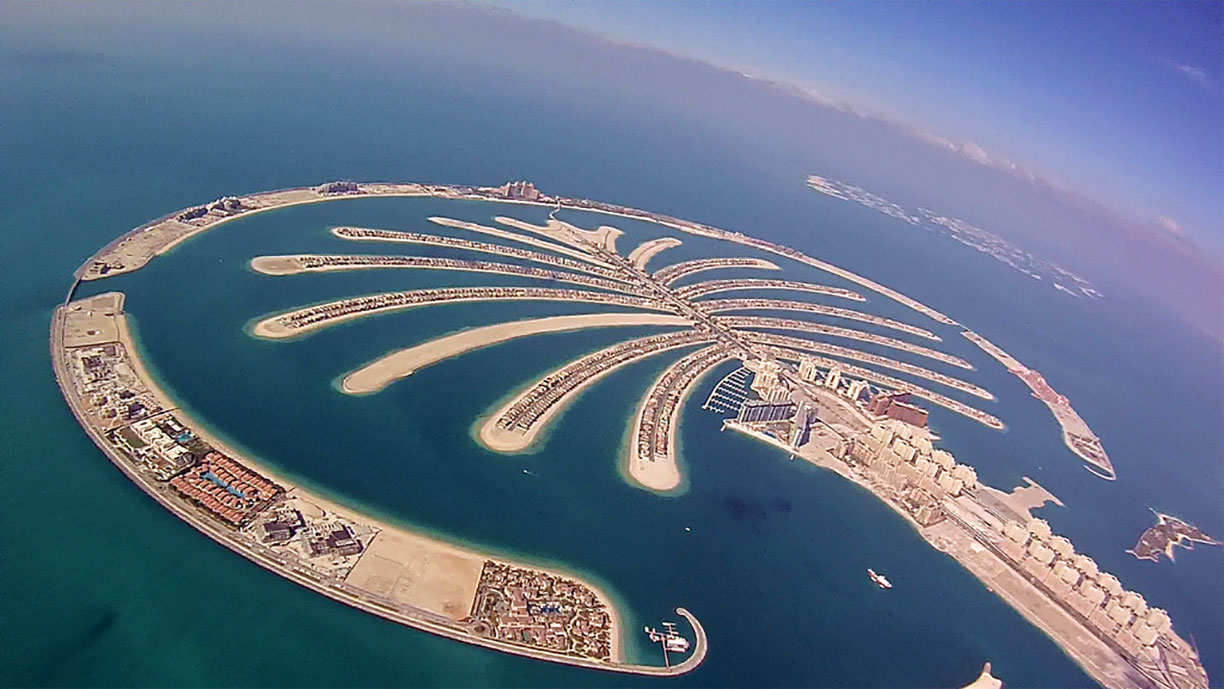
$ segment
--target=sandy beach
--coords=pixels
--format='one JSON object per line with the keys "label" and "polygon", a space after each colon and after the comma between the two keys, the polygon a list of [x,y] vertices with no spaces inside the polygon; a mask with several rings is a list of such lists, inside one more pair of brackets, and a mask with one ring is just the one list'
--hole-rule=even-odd
{"label": "sandy beach", "polygon": [[[599,265],[609,267],[607,263],[584,251],[534,237],[474,223],[440,216],[433,216],[428,218],[430,222],[447,227],[466,230],[531,246],[558,254]],[[498,217],[496,221],[501,222],[505,219]]]}
{"label": "sandy beach", "polygon": [[391,383],[429,365],[473,350],[522,337],[545,333],[617,326],[684,326],[690,323],[684,317],[659,314],[607,313],[603,314],[583,314],[522,320],[469,329],[434,339],[418,345],[393,352],[348,373],[342,378],[341,389],[347,394],[367,394],[380,391]]}
{"label": "sandy beach", "polygon": [[[646,408],[646,403],[653,395],[655,389],[671,370],[682,362],[678,362],[663,371],[653,383],[639,405],[630,430],[630,438],[627,449],[625,467],[631,479],[647,489],[661,493],[668,493],[674,491],[681,485],[682,477],[678,464],[677,427],[686,400],[697,385],[715,366],[711,365],[690,381],[685,386],[668,422],[668,452],[664,457],[651,460],[640,456],[636,439]],[[722,360],[730,359],[729,355]]]}
{"label": "sandy beach", "polygon": [[593,243],[612,253],[617,253],[616,246],[616,239],[624,233],[617,228],[605,225],[593,230],[585,230],[565,222],[550,218],[546,225],[537,225],[506,216],[498,216],[494,219],[500,223],[516,229],[537,233],[570,244],[580,245],[580,242]]}
{"label": "sandy beach", "polygon": [[[567,290],[570,294],[560,294],[561,289],[556,296],[457,296],[443,299],[408,303],[395,303],[336,316],[291,328],[279,321],[284,317],[315,307],[307,307],[279,313],[266,317],[255,323],[251,330],[254,336],[269,339],[291,338],[341,323],[373,315],[446,303],[507,300],[550,301],[576,302],[585,301],[601,304],[616,304],[604,298],[605,293],[589,292],[578,290]],[[644,305],[639,307],[650,311],[665,311],[667,307],[648,307]],[[326,305],[338,305],[351,300],[342,298]],[[587,296],[586,300],[576,298]],[[366,295],[368,297],[385,295]],[[633,305],[621,304],[632,308]]]}
{"label": "sandy beach", "polygon": [[[495,199],[457,194],[414,183],[362,183],[360,195],[319,196],[312,188],[286,189],[247,195],[239,198],[255,207],[237,215],[221,218],[199,226],[184,226],[165,240],[158,238],[160,226],[176,222],[178,211],[126,234],[92,256],[77,273],[85,279],[96,279],[107,276],[88,273],[86,269],[96,261],[111,257],[122,260],[123,266],[109,271],[108,276],[139,269],[154,256],[164,253],[179,243],[203,231],[251,214],[290,206],[339,200],[384,197],[409,197],[468,198],[514,204],[551,207],[555,206],[599,212],[604,214],[651,222],[690,234],[743,244],[789,258],[843,278],[886,297],[944,324],[957,325],[956,321],[920,302],[853,272],[803,254],[793,255],[768,246],[760,246],[748,236],[717,229],[704,230],[694,225],[653,218],[643,211],[639,214],[611,211],[584,207],[575,199],[560,199],[545,201],[528,201],[520,199]],[[583,230],[551,218],[547,226],[537,226],[514,219],[498,217],[497,221],[516,228],[559,238],[567,232],[575,232],[614,250],[616,238],[622,231],[605,225],[594,231]],[[462,221],[439,218],[460,228]],[[505,232],[494,228],[476,226],[481,231]],[[584,260],[599,262],[588,254]]]}
{"label": "sandy beach", "polygon": [[[580,395],[583,390],[601,379],[608,374],[626,365],[638,362],[644,358],[682,347],[692,346],[695,342],[684,342],[671,347],[662,348],[637,358],[625,361],[592,375],[549,407],[531,426],[525,433],[501,428],[497,424],[498,419],[517,403],[526,391],[531,390],[534,384],[528,387],[524,392],[514,396],[507,402],[489,415],[481,427],[478,438],[487,449],[503,453],[515,453],[524,451],[534,445],[539,434],[547,428],[553,418],[559,414]],[[566,367],[562,366],[558,371]]]}
{"label": "sandy beach", "polygon": [[679,239],[668,237],[663,237],[655,239],[644,241],[632,250],[628,257],[628,261],[637,269],[645,271],[647,263],[656,255],[664,250],[678,246],[682,243]]}
{"label": "sandy beach", "polygon": [[[303,570],[275,558],[267,548],[257,548],[237,532],[220,526],[201,512],[167,496],[112,449],[95,431],[74,402],[75,394],[69,387],[64,390],[77,417],[107,456],[152,498],[211,538],[260,565],[320,593],[370,612],[420,629],[470,643],[546,660],[639,674],[675,674],[675,669],[623,664],[622,623],[611,596],[588,581],[567,572],[491,555],[366,515],[302,487],[275,468],[225,443],[196,419],[188,417],[160,387],[144,366],[122,310],[124,294],[109,293],[95,297],[97,309],[94,318],[106,317],[112,324],[133,368],[151,393],[203,441],[280,485],[286,490],[285,500],[368,527],[377,533],[341,585],[325,585],[315,576],[306,576]],[[611,662],[558,656],[547,651],[474,636],[441,620],[458,621],[470,613],[481,568],[486,558],[574,580],[591,589],[605,605],[611,619]],[[419,612],[397,612],[371,604],[362,593],[404,604]],[[57,325],[61,338],[64,332],[62,324]]]}

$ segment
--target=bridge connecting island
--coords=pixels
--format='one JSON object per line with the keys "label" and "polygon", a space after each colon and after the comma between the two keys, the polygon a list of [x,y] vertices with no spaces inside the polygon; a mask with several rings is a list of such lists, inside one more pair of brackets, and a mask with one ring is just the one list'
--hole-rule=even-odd
{"label": "bridge connecting island", "polygon": [[[824,408],[839,430],[852,427],[859,436],[896,423],[890,417],[925,423],[927,412],[907,400],[916,397],[999,430],[1004,425],[996,416],[913,382],[921,379],[990,402],[992,393],[946,372],[895,359],[896,353],[927,359],[936,367],[972,370],[966,360],[924,344],[944,341],[928,328],[854,309],[789,299],[706,298],[724,292],[771,290],[865,303],[861,293],[842,287],[773,278],[689,279],[722,270],[781,270],[779,263],[754,257],[697,258],[646,270],[682,240],[672,237],[650,238],[622,257],[616,246],[622,231],[608,225],[589,231],[558,220],[554,211],[543,225],[498,215],[493,226],[442,217],[428,218],[437,227],[496,241],[378,228],[336,227],[330,232],[344,241],[443,248],[495,257],[496,261],[421,256],[348,254],[260,256],[252,260],[254,270],[272,276],[371,269],[467,271],[548,283],[540,286],[441,287],[349,297],[270,314],[252,325],[252,335],[270,339],[292,338],[369,316],[470,301],[561,301],[599,306],[600,312],[536,318],[472,328],[393,351],[346,374],[340,385],[345,394],[371,394],[431,364],[480,348],[546,332],[615,327],[660,327],[658,334],[628,339],[574,360],[526,385],[479,421],[478,440],[495,452],[520,452],[543,440],[541,433],[581,391],[618,368],[663,353],[685,350],[648,388],[631,423],[622,465],[631,484],[662,493],[677,492],[684,483],[676,453],[676,430],[685,400],[708,372],[735,359],[751,369],[760,397],[733,427],[775,442],[779,419],[801,430],[803,442],[781,442],[796,452],[809,445],[814,409]],[[53,323],[52,346],[57,378],[77,418],[112,461],[160,503],[220,543],[304,586],[389,619],[463,641],[551,661],[638,674],[678,674],[696,668],[707,652],[705,633],[696,619],[680,608],[695,638],[689,658],[665,667],[629,664],[621,657],[618,615],[605,593],[577,576],[487,556],[380,522],[289,484],[264,465],[224,447],[162,394],[137,359],[124,323],[122,295],[111,294],[73,303],[71,290]],[[191,236],[240,217],[294,205],[365,197],[424,196],[589,209],[651,222],[692,235],[730,242],[818,269],[897,303],[948,328],[958,324],[937,311],[878,283],[781,245],[666,216],[594,201],[547,196],[522,181],[497,187],[337,182],[321,186],[231,197],[163,217],[109,243],[77,271],[74,285],[136,270]],[[847,325],[755,315],[720,315],[730,311],[787,311]],[[912,519],[915,494],[895,499],[872,489]],[[1067,638],[1043,625],[1041,614],[1031,618],[1082,663]],[[939,478],[940,485],[966,491],[964,478]],[[1075,428],[1082,446],[1095,439],[1085,426]],[[927,513],[946,509],[927,491]],[[817,390],[810,384],[819,370],[829,390]],[[1182,655],[1184,649],[1172,640],[1159,647]],[[1140,686],[1109,678],[1108,686]]]}

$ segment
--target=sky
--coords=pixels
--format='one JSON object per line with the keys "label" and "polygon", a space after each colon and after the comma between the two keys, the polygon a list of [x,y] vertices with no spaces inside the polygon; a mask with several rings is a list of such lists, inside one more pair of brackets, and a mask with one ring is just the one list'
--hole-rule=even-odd
{"label": "sky", "polygon": [[[453,90],[546,102],[573,123],[599,117],[608,146],[632,146],[644,134],[667,132],[667,142],[698,141],[700,155],[722,155],[799,194],[809,173],[844,180],[910,208],[925,207],[981,226],[1089,278],[1121,305],[1143,302],[1158,314],[1173,313],[1224,342],[1224,119],[1221,115],[1224,4],[927,3],[671,2],[540,0],[439,3],[372,1],[356,4],[314,2],[238,4],[126,2],[114,3],[0,3],[0,28],[13,30],[0,54],[69,56],[122,55],[209,80],[236,62],[276,84],[283,70],[301,70],[305,59],[319,59],[316,84],[343,91],[357,131],[370,124],[360,104],[385,91],[410,104],[416,79],[455,78]],[[460,148],[531,175],[500,140],[480,141],[465,131]],[[516,136],[568,152],[575,143],[538,122],[524,121]],[[673,194],[701,187],[700,164],[673,180]],[[204,54],[180,49],[184,41],[216,47]],[[612,193],[617,174],[599,178],[600,193]],[[395,110],[383,107],[373,114],[375,123]],[[228,12],[242,21],[216,24]],[[338,66],[369,63],[355,73]],[[579,184],[564,191],[589,196]]]}
{"label": "sky", "polygon": [[619,42],[651,47],[763,78],[794,84],[856,111],[886,119],[982,162],[1034,176],[1094,200],[1153,228],[1189,240],[1218,264],[1224,246],[1224,3],[1053,2],[985,3],[677,2],[535,0],[506,6],[514,11],[559,21]]}

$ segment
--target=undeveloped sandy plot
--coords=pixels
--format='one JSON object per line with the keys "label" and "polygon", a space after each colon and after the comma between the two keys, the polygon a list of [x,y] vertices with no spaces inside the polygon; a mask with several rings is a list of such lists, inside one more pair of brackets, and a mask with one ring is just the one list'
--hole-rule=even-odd
{"label": "undeveloped sandy plot", "polygon": [[419,536],[388,530],[378,534],[346,579],[346,583],[385,597],[457,620],[464,618],[470,613],[484,560],[481,556]]}

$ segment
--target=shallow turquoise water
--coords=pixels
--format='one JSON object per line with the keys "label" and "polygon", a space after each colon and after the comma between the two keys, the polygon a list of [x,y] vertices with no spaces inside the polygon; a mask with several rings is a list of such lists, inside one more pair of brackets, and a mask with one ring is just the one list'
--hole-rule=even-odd
{"label": "shallow turquoise water", "polygon": [[[10,164],[0,167],[5,362],[3,496],[0,679],[5,685],[374,686],[409,685],[624,685],[621,677],[556,667],[431,638],[325,600],[231,555],[164,513],[110,466],[76,426],[52,381],[46,350],[48,319],[78,263],[113,236],[165,212],[222,195],[344,177],[492,183],[524,175],[559,193],[623,202],[786,242],[899,288],[970,325],[1046,375],[1100,434],[1121,476],[1115,484],[1096,480],[1062,447],[1054,420],[1024,386],[961,338],[942,328],[947,348],[979,366],[969,377],[1000,397],[989,409],[1009,424],[1002,434],[937,410],[932,421],[948,448],[998,486],[1032,475],[1069,506],[1042,510],[1055,527],[1193,635],[1214,678],[1222,677],[1221,548],[1181,553],[1177,565],[1140,562],[1122,552],[1152,520],[1145,505],[1182,516],[1219,535],[1224,529],[1218,498],[1221,401],[1218,347],[1155,315],[1135,313],[1123,293],[1094,306],[1033,290],[1026,279],[968,249],[801,188],[802,175],[821,161],[750,160],[699,131],[609,116],[598,108],[530,99],[482,81],[466,82],[407,67],[401,84],[339,114],[328,103],[358,87],[341,79],[319,81],[308,60],[272,79],[234,64],[211,64],[221,75],[180,94],[181,64],[153,65],[124,58],[19,60],[3,55],[0,143]],[[256,341],[243,332],[250,318],[333,296],[425,285],[512,283],[495,276],[394,271],[272,278],[251,273],[245,262],[258,253],[367,250],[326,235],[327,226],[346,223],[421,229],[435,212],[480,221],[504,211],[488,204],[366,200],[290,209],[236,222],[193,240],[139,272],[90,285],[82,293],[122,289],[151,366],[185,405],[236,443],[295,476],[388,517],[502,553],[572,567],[605,583],[627,607],[629,628],[655,622],[680,603],[698,615],[711,634],[711,657],[700,670],[667,685],[950,686],[970,680],[987,659],[1010,686],[1071,686],[1092,684],[1054,645],[862,490],[740,437],[718,432],[718,419],[698,407],[722,369],[706,380],[684,411],[680,442],[691,486],[683,497],[663,499],[625,485],[614,464],[627,422],[645,387],[679,351],[621,369],[581,396],[539,453],[508,458],[487,453],[471,442],[471,424],[509,391],[571,358],[648,329],[622,328],[544,336],[479,351],[421,372],[375,396],[348,398],[332,389],[334,377],[391,349],[470,325],[572,310],[559,305],[461,305],[367,319],[291,342]],[[687,238],[655,261],[744,251]],[[888,573],[898,587],[883,596],[862,574],[867,565]],[[869,297],[876,313],[928,325],[885,299]],[[632,240],[656,236],[658,228],[614,218]],[[566,211],[562,217],[588,227],[604,221],[600,216]],[[199,112],[198,100],[212,97],[226,116]],[[787,275],[837,284],[834,278],[790,268]],[[651,650],[630,632],[632,654],[649,659]],[[546,211],[515,206],[511,215],[538,220]]]}

